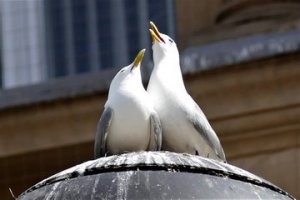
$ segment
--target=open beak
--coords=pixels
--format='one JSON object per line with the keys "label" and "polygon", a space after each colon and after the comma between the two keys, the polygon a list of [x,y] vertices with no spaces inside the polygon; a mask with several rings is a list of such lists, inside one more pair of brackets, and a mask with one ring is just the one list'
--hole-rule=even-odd
{"label": "open beak", "polygon": [[146,49],[144,49],[140,50],[140,51],[135,58],[133,62],[133,64],[131,70],[135,67],[139,67],[141,63],[145,53]]}
{"label": "open beak", "polygon": [[153,42],[158,41],[156,42],[161,42],[165,43],[165,42],[161,36],[160,37],[160,33],[158,29],[155,24],[151,21],[150,20],[150,24],[151,28],[149,29],[152,39]]}

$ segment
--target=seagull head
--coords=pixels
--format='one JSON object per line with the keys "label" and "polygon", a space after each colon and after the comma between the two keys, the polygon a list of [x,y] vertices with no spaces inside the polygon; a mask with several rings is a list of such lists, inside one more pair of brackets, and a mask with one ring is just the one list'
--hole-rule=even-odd
{"label": "seagull head", "polygon": [[124,67],[116,74],[111,83],[111,88],[117,88],[122,86],[120,85],[128,85],[125,83],[129,83],[133,81],[140,81],[141,83],[141,79],[140,66],[146,50],[144,49],[142,49],[137,55],[134,60],[130,65]]}
{"label": "seagull head", "polygon": [[152,45],[154,62],[159,61],[159,60],[164,58],[169,57],[172,59],[179,59],[179,55],[177,46],[173,39],[171,38],[167,35],[159,32],[159,31],[155,24],[151,21],[150,23],[150,27],[152,28],[149,29],[152,39],[153,45]]}

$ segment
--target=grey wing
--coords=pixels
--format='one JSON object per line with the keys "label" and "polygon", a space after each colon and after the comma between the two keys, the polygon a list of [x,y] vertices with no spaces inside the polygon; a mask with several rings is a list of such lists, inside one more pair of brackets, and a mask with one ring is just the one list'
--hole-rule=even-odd
{"label": "grey wing", "polygon": [[152,113],[150,117],[150,138],[148,150],[157,151],[161,150],[162,140],[162,129],[159,117],[158,116],[156,113]]}
{"label": "grey wing", "polygon": [[226,162],[224,151],[216,134],[212,128],[204,114],[198,105],[193,101],[195,109],[194,115],[190,116],[190,119],[194,126],[197,131],[198,132],[199,132],[208,143],[210,146],[215,152],[218,157],[222,160]]}
{"label": "grey wing", "polygon": [[112,119],[113,114],[113,110],[109,107],[107,107],[103,112],[97,126],[96,134],[95,138],[94,151],[94,157],[97,158],[105,156],[105,155],[107,152],[106,145],[108,132]]}

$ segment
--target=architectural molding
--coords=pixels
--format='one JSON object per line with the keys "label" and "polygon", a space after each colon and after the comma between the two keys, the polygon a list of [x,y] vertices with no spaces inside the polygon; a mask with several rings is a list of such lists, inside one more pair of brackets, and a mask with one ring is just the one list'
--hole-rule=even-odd
{"label": "architectural molding", "polygon": [[[300,106],[300,87],[298,83],[300,75],[300,57],[293,55],[252,62],[244,65],[229,66],[225,70],[219,69],[191,74],[184,77],[187,89],[203,110],[222,141],[228,158],[237,158],[243,156],[258,154],[262,152],[299,146]],[[2,110],[0,114],[0,157],[4,157],[17,154],[70,145],[93,141],[97,123],[107,97],[107,90],[95,90],[76,98],[72,97],[52,99],[46,103],[19,106],[9,109]]]}

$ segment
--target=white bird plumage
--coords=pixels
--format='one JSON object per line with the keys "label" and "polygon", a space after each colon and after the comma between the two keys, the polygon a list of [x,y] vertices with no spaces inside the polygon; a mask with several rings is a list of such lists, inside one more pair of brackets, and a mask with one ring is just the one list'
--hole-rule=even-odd
{"label": "white bird plumage", "polygon": [[111,83],[107,101],[104,107],[104,111],[99,121],[95,141],[95,157],[98,158],[106,155],[119,154],[132,151],[153,150],[160,150],[161,146],[161,128],[158,116],[154,110],[150,97],[143,87],[141,78],[140,65],[142,59],[145,51],[143,48],[139,53],[133,63],[123,68],[116,74]]}
{"label": "white bird plumage", "polygon": [[226,161],[225,154],[218,138],[199,106],[195,103],[191,96],[187,92],[183,80],[179,62],[179,53],[175,42],[168,36],[159,32],[157,28],[153,22],[150,22],[151,27],[150,32],[153,42],[153,52],[154,68],[151,75],[148,86],[147,91],[150,95],[153,101],[154,107],[159,116],[162,126],[163,135],[162,146],[162,150],[178,152],[183,152],[192,154],[196,154],[214,159]]}

